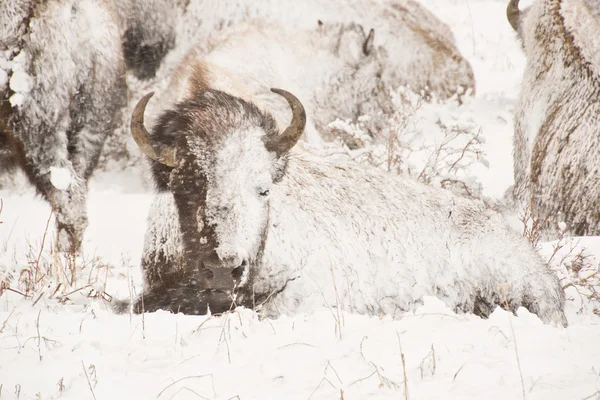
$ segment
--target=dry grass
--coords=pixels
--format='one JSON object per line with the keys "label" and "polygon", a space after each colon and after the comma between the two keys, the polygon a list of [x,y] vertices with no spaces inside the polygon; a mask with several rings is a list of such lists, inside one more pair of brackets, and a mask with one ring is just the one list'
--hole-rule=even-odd
{"label": "dry grass", "polygon": [[[567,301],[579,302],[580,306],[578,313],[582,313],[587,309],[600,316],[600,261],[591,256],[587,249],[580,245],[580,239],[567,236],[567,225],[560,222],[556,228],[557,235],[546,260],[547,267],[556,272],[560,279],[563,290],[567,293]],[[541,247],[541,239],[545,233],[541,230],[544,224],[534,217],[531,205],[521,212],[519,219],[523,225],[523,235],[538,251]]]}
{"label": "dry grass", "polygon": [[[42,298],[51,299],[63,304],[70,302],[75,295],[83,296],[87,298],[100,298],[111,302],[112,296],[106,292],[106,283],[111,272],[111,267],[96,257],[89,258],[84,254],[76,256],[59,252],[54,244],[53,235],[54,224],[52,211],[47,218],[39,223],[43,233],[39,241],[26,241],[24,249],[11,249],[10,236],[1,244],[4,249],[4,265],[0,265],[4,271],[0,276],[0,297],[7,292],[11,292],[32,301],[35,306]],[[0,216],[2,211],[6,212],[0,201]],[[12,252],[11,258],[7,257]]]}

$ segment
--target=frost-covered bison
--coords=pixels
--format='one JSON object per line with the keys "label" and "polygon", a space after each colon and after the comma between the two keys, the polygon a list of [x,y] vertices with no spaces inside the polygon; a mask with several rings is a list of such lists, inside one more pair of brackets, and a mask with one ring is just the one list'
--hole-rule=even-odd
{"label": "frost-covered bison", "polygon": [[0,4],[0,142],[4,147],[3,152],[21,166],[37,189],[52,204],[57,220],[59,250],[73,253],[78,250],[87,224],[86,209],[87,180],[94,169],[106,138],[118,121],[120,108],[124,104],[126,92],[118,18],[109,0],[3,0]]}
{"label": "frost-covered bison", "polygon": [[176,45],[176,27],[183,11],[185,0],[117,0],[115,5],[121,21],[121,30],[123,38],[123,50],[127,66],[138,79],[150,79],[154,77],[164,57]]}
{"label": "frost-covered bison", "polygon": [[[259,3],[248,0],[125,0],[119,3],[120,13],[125,21],[125,47],[127,61],[138,77],[152,77],[161,60],[176,43],[173,59],[188,52],[190,47],[202,43],[208,50],[214,43],[226,46],[232,32],[243,30],[261,29],[261,25],[276,24],[284,26],[289,33],[313,29],[319,20],[326,25],[355,24],[363,26],[367,31],[375,27],[379,44],[386,52],[385,68],[381,72],[383,81],[390,87],[409,84],[417,92],[422,90],[443,99],[475,89],[475,78],[470,65],[457,48],[450,28],[417,2],[413,0],[263,0]],[[310,59],[313,63],[322,63],[317,53],[312,53]],[[269,40],[278,38],[278,32],[267,31],[262,34],[275,34]],[[288,47],[293,48],[295,44],[288,40]]]}
{"label": "frost-covered bison", "polygon": [[[361,26],[354,23],[315,23],[312,29],[289,29],[281,24],[241,24],[220,36],[216,44],[209,43],[210,50],[204,52],[202,44],[193,49],[180,64],[185,66],[197,63],[209,63],[220,70],[219,76],[211,75],[209,87],[231,92],[230,86],[234,85],[260,106],[269,109],[281,126],[292,118],[288,105],[282,98],[270,91],[270,87],[288,87],[303,99],[309,116],[306,137],[309,142],[318,143],[326,125],[338,118],[353,120],[366,113],[374,116],[390,112],[391,101],[389,91],[391,87],[386,86],[382,80],[383,62],[381,52],[375,44],[376,33],[372,29],[368,32]],[[167,88],[167,96],[177,93]],[[174,73],[179,74],[180,65]]]}
{"label": "frost-covered bison", "polygon": [[521,13],[518,8],[518,0],[513,0],[508,4],[507,15],[510,23],[517,32],[527,57],[527,63],[515,116],[514,156],[515,172],[515,196],[526,206],[531,206],[542,227],[552,232],[560,221],[565,221],[571,233],[578,235],[600,235],[600,41],[600,0],[556,0],[538,1]]}
{"label": "frost-covered bison", "polygon": [[[217,40],[221,34],[226,35],[242,23],[253,24],[262,21],[284,25],[291,30],[312,28],[319,19],[325,24],[359,24],[367,30],[375,28],[378,43],[387,53],[385,68],[381,71],[383,80],[389,88],[409,84],[414,90],[434,94],[442,100],[470,89],[475,91],[475,78],[470,65],[457,48],[450,28],[415,0],[264,0],[258,3],[252,0],[191,0],[186,4],[183,23],[179,25],[178,36],[180,42],[197,43],[209,38]],[[317,52],[310,58],[313,63],[321,63]]]}
{"label": "frost-covered bison", "polygon": [[171,87],[182,99],[160,115],[150,134],[144,126],[144,111],[152,93],[141,99],[133,111],[130,131],[144,153],[151,159],[153,174],[159,193],[150,213],[142,264],[145,280],[145,293],[132,305],[135,312],[165,309],[191,314],[223,312],[237,305],[262,308],[268,314],[301,312],[325,305],[360,313],[391,313],[409,310],[426,295],[437,296],[455,310],[487,315],[495,305],[504,305],[513,310],[522,305],[546,320],[565,324],[563,293],[556,276],[546,268],[527,242],[508,228],[502,217],[476,202],[350,161],[334,164],[304,152],[296,145],[305,127],[305,111],[300,101],[289,92],[272,89],[289,103],[292,111],[291,123],[280,133],[274,118],[251,102],[206,86],[208,72],[196,65],[187,81]]}

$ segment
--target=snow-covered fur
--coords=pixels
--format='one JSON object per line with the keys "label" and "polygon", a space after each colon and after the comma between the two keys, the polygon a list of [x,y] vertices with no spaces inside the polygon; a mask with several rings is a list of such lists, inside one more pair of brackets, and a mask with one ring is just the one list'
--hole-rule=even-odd
{"label": "snow-covered fur", "polygon": [[131,69],[136,77],[140,79],[146,79],[153,78],[164,57],[175,45],[177,24],[182,14],[185,0],[117,0],[115,6],[122,22],[123,48],[127,67]]}
{"label": "snow-covered fur", "polygon": [[[187,5],[184,16],[184,22],[180,24],[178,35],[181,43],[196,43],[228,31],[243,22],[252,24],[263,19],[284,25],[289,29],[312,29],[319,20],[326,24],[354,22],[363,26],[366,30],[375,29],[377,43],[385,50],[388,56],[382,78],[387,86],[395,87],[408,84],[415,90],[434,94],[442,100],[469,89],[475,90],[475,79],[470,64],[462,56],[456,46],[450,28],[417,2],[412,0],[262,0],[259,8],[253,0],[191,0]],[[319,57],[316,53],[310,60],[320,62]]]}
{"label": "snow-covered fur", "polygon": [[124,66],[117,14],[108,0],[3,0],[0,5],[0,79],[0,143],[13,148],[10,154],[20,165],[41,194],[53,205],[58,225],[58,249],[75,253],[78,249],[87,223],[86,210],[87,180],[96,166],[105,139],[114,128],[125,100]]}
{"label": "snow-covered fur", "polygon": [[562,220],[566,223],[570,232],[577,235],[600,235],[600,0],[548,0],[536,2],[520,16],[518,30],[527,58],[527,63],[515,116],[514,156],[515,174],[515,196],[526,206],[532,205],[535,218],[551,233]]}
{"label": "snow-covered fur", "polygon": [[[180,101],[180,80],[195,80],[189,76],[199,69],[206,71],[203,78],[207,81],[207,87],[226,91],[253,101],[273,114],[282,127],[292,118],[289,106],[283,98],[271,92],[270,87],[289,87],[302,101],[305,106],[308,118],[306,137],[312,143],[321,141],[319,133],[325,131],[326,125],[337,118],[354,119],[364,114],[377,115],[390,111],[389,88],[384,85],[381,77],[383,62],[379,51],[374,44],[375,32],[365,32],[362,26],[353,23],[345,24],[317,24],[310,30],[289,30],[282,25],[265,23],[256,25],[242,24],[219,37],[218,43],[209,43],[210,51],[201,50],[207,45],[200,45],[190,51],[175,70],[165,90],[159,94],[163,110]],[[181,90],[187,91],[190,83],[184,84]]]}
{"label": "snow-covered fur", "polygon": [[[481,204],[423,184],[349,161],[330,162],[295,148],[279,157],[265,145],[280,134],[274,119],[251,103],[220,91],[199,90],[160,116],[151,136],[155,147],[174,149],[174,169],[153,161],[153,174],[160,193],[152,206],[142,262],[146,286],[144,293],[134,306],[136,312],[166,309],[192,314],[204,314],[209,306],[212,312],[223,312],[231,306],[230,294],[235,297],[235,304],[249,307],[260,306],[267,315],[307,312],[324,305],[362,313],[394,315],[413,308],[426,295],[437,296],[456,311],[488,315],[497,304],[513,309],[523,305],[546,321],[567,324],[563,313],[564,296],[557,277],[544,265],[525,239],[511,231],[501,216]],[[204,291],[205,271],[221,276],[223,270],[232,273],[229,286],[211,287],[220,290]]]}

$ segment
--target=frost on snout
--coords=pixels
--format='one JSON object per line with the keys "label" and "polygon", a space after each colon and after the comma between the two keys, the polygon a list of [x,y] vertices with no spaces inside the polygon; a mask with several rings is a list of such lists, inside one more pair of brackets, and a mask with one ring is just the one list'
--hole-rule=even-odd
{"label": "frost on snout", "polygon": [[240,267],[244,264],[251,264],[258,256],[264,237],[268,220],[268,194],[272,184],[270,169],[276,158],[268,153],[262,141],[263,132],[257,126],[235,132],[226,139],[222,148],[216,156],[213,174],[209,175],[206,202],[206,219],[213,229],[217,243],[216,253],[225,267]]}

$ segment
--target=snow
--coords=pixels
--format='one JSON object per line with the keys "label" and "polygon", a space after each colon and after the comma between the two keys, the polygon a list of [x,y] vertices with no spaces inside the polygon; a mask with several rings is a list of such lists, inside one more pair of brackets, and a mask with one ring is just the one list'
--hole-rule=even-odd
{"label": "snow", "polygon": [[[109,297],[127,298],[141,292],[142,281],[139,268],[148,211],[154,195],[141,183],[138,171],[95,175],[89,184],[89,225],[84,238],[81,271],[70,291],[53,293],[57,283],[39,287],[35,300],[23,299],[18,293],[0,289],[0,399],[198,399],[406,399],[434,398],[455,399],[600,399],[600,317],[593,312],[599,306],[586,300],[584,288],[574,285],[567,288],[567,329],[546,325],[522,308],[516,317],[498,308],[486,321],[472,315],[456,315],[436,298],[426,298],[423,305],[395,320],[387,316],[364,316],[324,307],[315,313],[261,320],[253,311],[242,309],[222,317],[176,315],[162,312],[140,315],[115,315],[106,304]],[[452,112],[481,127],[483,151],[490,167],[476,164],[471,171],[482,185],[483,194],[499,201],[512,183],[512,113],[526,59],[505,17],[506,0],[421,0],[424,5],[451,26],[459,48],[475,69],[477,96]],[[25,281],[36,262],[43,266],[54,257],[49,252],[53,229],[44,240],[47,224],[54,226],[49,206],[30,189],[0,190],[0,280]],[[589,237],[542,243],[539,253],[557,269],[565,285],[591,276],[600,262],[600,237]],[[57,168],[56,188],[69,182],[62,170]],[[587,267],[576,269],[582,247]],[[25,289],[15,283],[11,288]]]}
{"label": "snow", "polygon": [[56,167],[50,167],[50,179],[52,184],[56,189],[61,190],[67,190],[72,182],[72,175],[70,171],[66,168]]}

